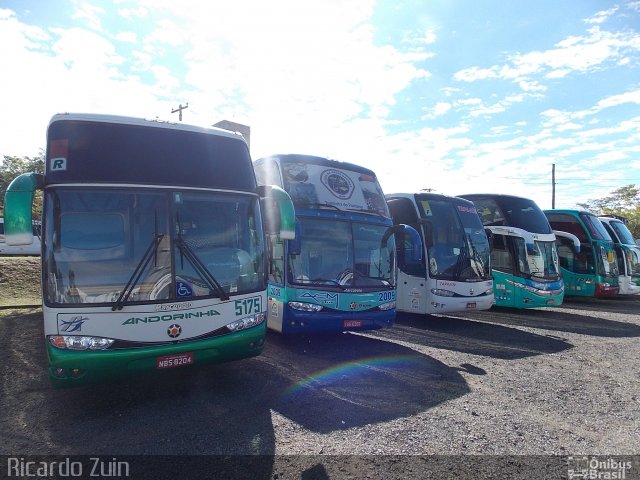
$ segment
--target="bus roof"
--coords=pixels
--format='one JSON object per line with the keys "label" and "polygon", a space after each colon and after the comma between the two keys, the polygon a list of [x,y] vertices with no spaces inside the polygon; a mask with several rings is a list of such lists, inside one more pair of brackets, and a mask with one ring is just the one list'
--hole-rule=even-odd
{"label": "bus roof", "polygon": [[156,119],[104,114],[66,112],[53,115],[49,122],[49,126],[58,121],[75,121],[104,123],[161,128],[179,130],[198,133],[215,134],[245,141],[243,136],[239,133],[215,127],[205,127]]}
{"label": "bus roof", "polygon": [[473,202],[467,199],[461,197],[455,196],[446,195],[437,193],[429,192],[420,192],[408,193],[405,192],[401,193],[396,193],[386,194],[384,198],[400,197],[412,199],[416,197],[424,198],[432,200],[438,200],[461,203],[464,204],[473,204]]}
{"label": "bus roof", "polygon": [[327,158],[318,156],[302,154],[275,154],[273,155],[269,155],[256,160],[255,163],[260,163],[268,159],[277,159],[292,162],[296,162],[311,163],[315,164],[367,174],[372,176],[376,176],[372,170],[356,164]]}
{"label": "bus roof", "polygon": [[256,181],[247,143],[241,135],[221,129],[202,127],[129,117],[94,114],[59,114],[53,116],[48,126],[45,177],[45,185],[60,184],[127,184],[195,188],[218,189],[256,193]]}

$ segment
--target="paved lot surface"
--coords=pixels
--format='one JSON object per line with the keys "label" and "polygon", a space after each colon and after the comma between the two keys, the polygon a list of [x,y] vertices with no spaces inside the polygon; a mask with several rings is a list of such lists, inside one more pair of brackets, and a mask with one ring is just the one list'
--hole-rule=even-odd
{"label": "paved lot surface", "polygon": [[[490,311],[425,317],[400,315],[393,329],[359,334],[288,338],[269,334],[264,353],[257,358],[196,369],[181,369],[105,385],[53,391],[46,377],[40,310],[0,318],[1,383],[0,388],[0,455],[56,454],[117,455],[159,454],[182,455],[265,455],[242,461],[258,463],[264,478],[315,478],[379,478],[384,458],[395,463],[393,471],[407,478],[421,478],[424,473],[411,455],[554,455],[534,458],[534,465],[552,472],[546,479],[567,471],[565,455],[631,455],[640,453],[640,298],[618,298],[604,301],[569,300],[559,308],[522,311],[495,308]],[[456,462],[470,464],[478,471],[480,458],[456,457]],[[345,465],[343,455],[358,455]],[[495,469],[496,456],[486,468]],[[519,475],[532,471],[519,467]],[[541,465],[549,457],[552,465]]]}

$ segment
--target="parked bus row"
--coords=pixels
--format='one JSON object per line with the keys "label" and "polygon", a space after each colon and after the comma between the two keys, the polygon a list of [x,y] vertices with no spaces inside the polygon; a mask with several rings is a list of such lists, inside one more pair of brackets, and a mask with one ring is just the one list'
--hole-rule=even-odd
{"label": "parked bus row", "polygon": [[30,173],[14,178],[5,195],[5,235],[7,245],[30,245],[33,241],[32,203],[35,190],[43,189],[41,268],[44,327],[51,380],[55,386],[75,385],[137,372],[246,358],[262,352],[267,327],[281,334],[353,331],[392,327],[397,311],[426,314],[489,309],[493,305],[523,308],[560,305],[565,295],[605,296],[640,292],[640,250],[629,242],[630,233],[618,219],[601,220],[586,212],[563,210],[541,211],[532,200],[512,196],[472,194],[452,197],[427,192],[384,194],[374,172],[359,165],[306,155],[275,155],[251,161],[243,136],[223,130],[105,115],[56,114],[48,124],[45,175]]}

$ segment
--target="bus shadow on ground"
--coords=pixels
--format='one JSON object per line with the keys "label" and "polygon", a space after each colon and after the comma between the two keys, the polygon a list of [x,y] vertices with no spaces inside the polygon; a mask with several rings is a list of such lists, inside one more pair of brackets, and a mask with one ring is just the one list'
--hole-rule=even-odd
{"label": "bus shadow on ground", "polygon": [[[595,312],[589,316],[578,312],[585,310],[578,308],[565,308],[564,304],[559,307],[547,309],[514,309],[503,307],[493,307],[490,311],[475,315],[473,318],[496,324],[514,326],[521,326],[551,331],[566,332],[594,336],[620,338],[640,336],[640,325],[607,319]],[[600,312],[604,310],[601,305]]]}
{"label": "bus shadow on ground", "polygon": [[283,337],[269,332],[265,351],[261,357],[264,361],[277,362],[288,371],[289,383],[272,404],[273,409],[304,427],[316,432],[325,433],[383,422],[423,412],[441,403],[467,394],[471,390],[458,370],[409,348],[379,339],[350,334],[295,336]]}
{"label": "bus shadow on ground", "polygon": [[[469,392],[469,387],[458,370],[412,350],[380,340],[354,335],[285,340],[270,334],[263,354],[257,357],[223,364],[172,369],[101,384],[57,390],[52,387],[46,373],[47,358],[43,344],[42,312],[0,320],[0,347],[4,356],[0,389],[0,429],[3,433],[1,454],[130,455],[211,455],[218,456],[255,455],[275,455],[276,442],[272,415],[274,411],[307,429],[319,432],[331,432],[412,415]],[[254,478],[270,478],[272,459],[262,459],[261,469],[265,474]]]}
{"label": "bus shadow on ground", "polygon": [[601,299],[587,297],[565,296],[561,308],[569,310],[583,310],[600,312],[604,311],[614,313],[628,314],[636,316],[640,314],[640,295],[618,295],[614,297]]}
{"label": "bus shadow on ground", "polygon": [[[0,319],[0,348],[3,353],[3,381],[0,385],[0,428],[3,440],[0,445],[0,453],[7,455],[180,455],[184,456],[203,455],[273,455],[276,448],[269,404],[276,393],[271,390],[273,374],[266,365],[251,359],[223,364],[173,369],[109,382],[66,389],[54,389],[47,376],[47,360],[43,341],[42,312]],[[271,478],[266,467],[264,476],[256,478]],[[283,387],[287,382],[280,378],[277,383]]]}
{"label": "bus shadow on ground", "polygon": [[394,327],[390,329],[380,330],[373,333],[376,337],[397,341],[409,342],[430,347],[507,360],[560,352],[574,346],[561,338],[545,335],[541,335],[499,325],[453,316],[423,315],[404,313],[398,313]]}

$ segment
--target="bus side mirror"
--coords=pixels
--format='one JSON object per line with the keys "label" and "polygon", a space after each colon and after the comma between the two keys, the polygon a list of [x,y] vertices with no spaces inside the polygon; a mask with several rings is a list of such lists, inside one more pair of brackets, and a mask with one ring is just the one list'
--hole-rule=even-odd
{"label": "bus side mirror", "polygon": [[289,240],[295,238],[295,211],[292,200],[284,190],[276,186],[259,186],[257,190],[263,205],[263,214],[266,232],[272,234],[278,233],[282,240]]}
{"label": "bus side mirror", "polygon": [[[568,232],[553,230],[554,236],[568,240],[568,242],[574,254],[580,253],[581,249],[581,243],[578,237]],[[586,245],[589,246],[591,245]]]}
{"label": "bus side mirror", "polygon": [[402,224],[391,226],[384,235],[381,241],[382,247],[386,246],[389,237],[393,234],[396,240],[396,247],[398,256],[414,263],[420,263],[422,260],[423,249],[422,248],[422,240],[416,229],[408,225]]}
{"label": "bus side mirror", "polygon": [[5,195],[4,210],[4,223],[5,241],[8,246],[29,245],[33,243],[33,226],[32,207],[35,190],[43,188],[44,183],[44,179],[43,175],[35,173],[25,173],[14,178],[7,188]]}

